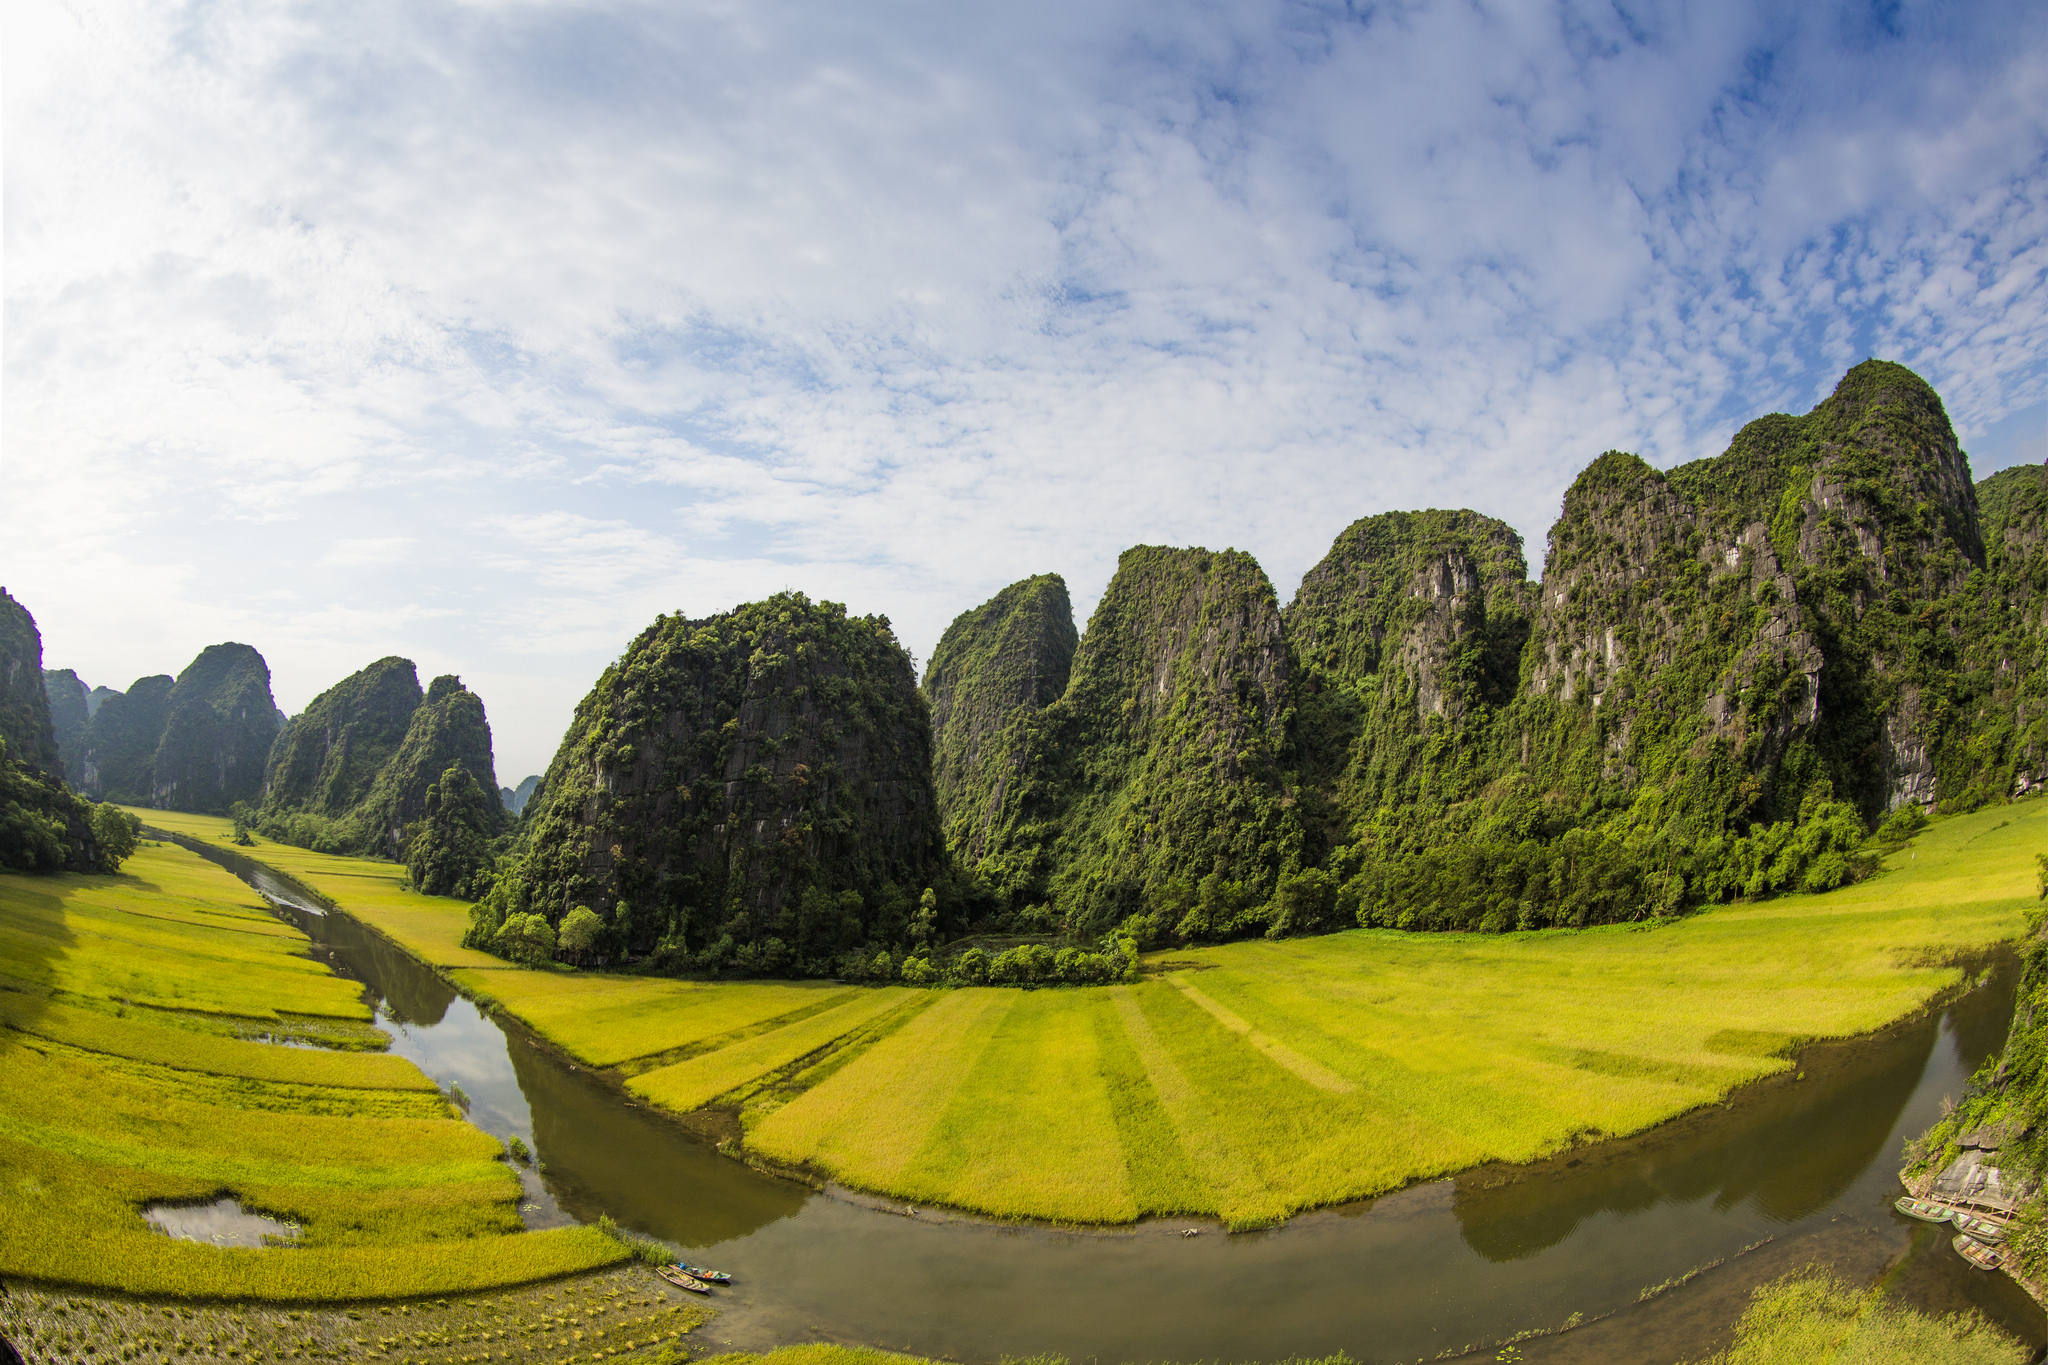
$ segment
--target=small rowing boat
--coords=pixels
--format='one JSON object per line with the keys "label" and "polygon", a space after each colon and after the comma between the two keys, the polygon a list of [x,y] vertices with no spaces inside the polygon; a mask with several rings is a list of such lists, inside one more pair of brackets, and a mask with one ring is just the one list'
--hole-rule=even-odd
{"label": "small rowing boat", "polygon": [[729,1273],[701,1268],[678,1262],[674,1266],[685,1274],[707,1283],[723,1285],[731,1283],[732,1278]]}
{"label": "small rowing boat", "polygon": [[1989,1218],[1956,1210],[1952,1223],[1956,1230],[1980,1242],[1993,1246],[2002,1246],[2006,1239],[2006,1230],[2003,1224]]}
{"label": "small rowing boat", "polygon": [[1968,1236],[1960,1235],[1953,1239],[1952,1247],[1977,1269],[1989,1271],[2001,1269],[2004,1259],[2004,1253],[2002,1249],[1989,1246]]}
{"label": "small rowing boat", "polygon": [[1896,1201],[1895,1208],[1906,1216],[1937,1224],[1950,1221],[1957,1211],[1949,1207],[1932,1201],[1909,1197],[1902,1197]]}
{"label": "small rowing boat", "polygon": [[672,1266],[665,1265],[657,1268],[657,1272],[662,1278],[679,1288],[695,1293],[709,1295],[710,1286],[697,1278]]}

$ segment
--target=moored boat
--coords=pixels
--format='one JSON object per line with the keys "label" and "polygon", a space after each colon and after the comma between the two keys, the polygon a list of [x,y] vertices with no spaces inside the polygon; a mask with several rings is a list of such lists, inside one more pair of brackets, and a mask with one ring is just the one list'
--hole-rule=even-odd
{"label": "moored boat", "polygon": [[1986,1217],[1956,1210],[1951,1223],[1956,1230],[1980,1242],[1993,1246],[2002,1246],[2006,1239],[2006,1228],[2002,1223]]}
{"label": "moored boat", "polygon": [[1950,1221],[1955,1215],[1956,1211],[1945,1205],[1932,1201],[1909,1197],[1899,1198],[1894,1205],[1897,1210],[1910,1217],[1937,1224]]}
{"label": "moored boat", "polygon": [[657,1268],[657,1272],[664,1279],[679,1288],[695,1293],[708,1295],[711,1287],[701,1280],[672,1266],[665,1265]]}
{"label": "moored boat", "polygon": [[712,1284],[731,1284],[732,1276],[725,1272],[705,1269],[677,1262],[675,1268],[686,1274],[704,1282]]}
{"label": "moored boat", "polygon": [[2000,1269],[2004,1261],[2004,1253],[2002,1249],[1989,1246],[1967,1235],[1959,1235],[1953,1239],[1952,1247],[1976,1268],[1988,1271]]}

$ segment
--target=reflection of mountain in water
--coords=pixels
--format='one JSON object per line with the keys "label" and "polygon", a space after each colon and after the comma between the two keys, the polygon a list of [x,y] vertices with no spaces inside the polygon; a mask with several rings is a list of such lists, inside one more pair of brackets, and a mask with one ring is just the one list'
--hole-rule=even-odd
{"label": "reflection of mountain in water", "polygon": [[745,1235],[798,1211],[810,1194],[795,1184],[761,1177],[650,1109],[630,1105],[612,1084],[586,1071],[574,1071],[514,1029],[506,1035],[514,1072],[531,1108],[536,1151],[543,1155],[546,1185],[565,1211],[586,1222],[606,1213],[621,1224],[694,1248]]}
{"label": "reflection of mountain in water", "polygon": [[[1806,1056],[1804,1083],[1763,1085],[1726,1108],[1714,1107],[1642,1135],[1533,1167],[1477,1169],[1455,1179],[1454,1207],[1463,1239],[1476,1252],[1494,1262],[1526,1258],[1563,1241],[1584,1219],[1600,1213],[1637,1214],[1666,1201],[1690,1203],[1705,1199],[1724,1212],[1748,1203],[1772,1223],[1790,1224],[1824,1208],[1839,1197],[1879,1158],[1941,1035],[1941,1016],[1928,1016],[1875,1039],[1822,1047]],[[1951,1008],[1956,1045],[1972,1066],[1999,1044],[2011,1006],[2014,974],[2010,969]]]}

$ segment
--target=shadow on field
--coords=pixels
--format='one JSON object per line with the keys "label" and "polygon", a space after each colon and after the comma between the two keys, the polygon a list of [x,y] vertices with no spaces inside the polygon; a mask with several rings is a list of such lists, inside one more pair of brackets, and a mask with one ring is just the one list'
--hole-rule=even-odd
{"label": "shadow on field", "polygon": [[[1829,1206],[1880,1156],[1941,1035],[1943,1012],[1931,1011],[1872,1037],[1804,1048],[1794,1071],[1741,1089],[1725,1106],[1711,1106],[1636,1137],[1579,1148],[1544,1163],[1523,1167],[1483,1166],[1455,1178],[1454,1208],[1464,1240],[1474,1251],[1495,1263],[1525,1258],[1564,1241],[1582,1221],[1601,1213],[1638,1213],[1662,1202],[1710,1201],[1724,1211],[1748,1202],[1773,1223],[1790,1224]],[[1970,1055],[1986,1054],[1999,1044],[2010,1014],[2017,971],[2008,957],[1995,968],[1992,982],[1957,1001],[1947,1013]]]}
{"label": "shadow on field", "polygon": [[86,878],[77,874],[37,875],[0,874],[0,1023],[30,1030],[47,1009],[49,991],[58,979],[56,964],[78,947],[76,939],[66,921],[62,891],[83,882],[112,883],[137,879],[123,876]]}

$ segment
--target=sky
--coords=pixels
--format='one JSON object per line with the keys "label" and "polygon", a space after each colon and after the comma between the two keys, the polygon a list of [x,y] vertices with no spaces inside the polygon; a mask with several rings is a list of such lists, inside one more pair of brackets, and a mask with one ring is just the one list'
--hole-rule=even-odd
{"label": "sky", "polygon": [[1565,487],[1603,449],[1632,449],[1662,467],[1717,453],[1748,418],[1810,408],[1866,356],[1909,364],[1940,390],[1978,474],[2048,455],[2048,7],[2030,4],[1154,3],[543,3],[539,0],[142,4],[8,0],[1,6],[0,581],[38,617],[48,665],[118,689],[229,639],[260,649],[286,712],[387,653],[464,677],[490,710],[502,782],[544,769],[580,696],[657,613],[710,614],[787,588],[887,617],[921,662],[953,617],[1027,574],[1062,573],[1082,622],[1131,544],[1233,546],[1257,557],[1284,600],[1350,521],[1389,509],[1468,505],[1518,528],[1535,575]]}

